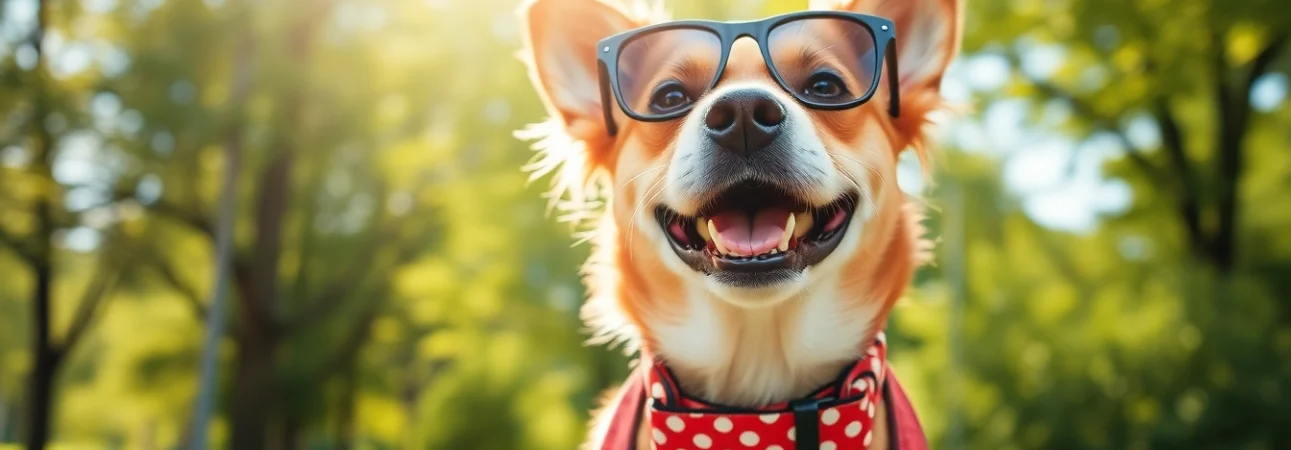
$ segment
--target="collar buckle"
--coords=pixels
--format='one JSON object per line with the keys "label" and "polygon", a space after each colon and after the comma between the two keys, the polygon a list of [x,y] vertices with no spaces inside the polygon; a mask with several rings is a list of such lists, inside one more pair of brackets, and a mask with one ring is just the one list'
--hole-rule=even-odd
{"label": "collar buckle", "polygon": [[832,397],[812,398],[795,401],[789,405],[793,412],[795,425],[795,441],[797,450],[819,450],[820,439],[819,428],[819,413],[821,405],[834,401]]}

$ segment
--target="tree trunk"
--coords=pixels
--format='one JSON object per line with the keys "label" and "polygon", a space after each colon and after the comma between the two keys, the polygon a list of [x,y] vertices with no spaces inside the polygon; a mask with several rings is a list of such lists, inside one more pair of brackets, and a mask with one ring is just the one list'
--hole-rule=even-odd
{"label": "tree trunk", "polygon": [[37,197],[34,209],[35,221],[32,238],[36,246],[31,264],[35,277],[32,299],[34,331],[31,354],[33,362],[29,388],[26,445],[27,450],[43,450],[50,435],[50,424],[53,411],[53,388],[59,361],[59,353],[52,341],[50,313],[53,287],[52,238],[55,225],[53,218],[53,203],[56,193],[51,191],[55,183],[51,170],[53,143],[53,137],[44,124],[50,112],[47,64],[43,39],[48,22],[49,11],[45,1],[39,1],[37,8],[37,23],[30,43],[36,50],[37,62],[32,76],[34,97],[31,124],[35,177],[49,186]]}
{"label": "tree trunk", "polygon": [[37,206],[37,229],[38,257],[34,263],[35,281],[32,297],[34,332],[31,352],[33,363],[28,390],[28,405],[26,445],[28,450],[43,450],[50,434],[50,423],[53,411],[53,386],[61,356],[51,340],[51,308],[53,276],[53,268],[51,262],[51,251],[52,226],[48,199],[41,198]]}
{"label": "tree trunk", "polygon": [[33,295],[33,305],[35,329],[32,352],[33,364],[28,392],[28,407],[26,445],[27,450],[43,450],[49,437],[51,416],[53,411],[53,385],[57,370],[59,358],[50,341],[50,304],[52,284],[52,268],[46,263],[36,269],[36,284]]}
{"label": "tree trunk", "polygon": [[[278,347],[290,337],[292,330],[283,328],[279,314],[279,266],[282,253],[282,237],[292,192],[292,168],[296,154],[294,142],[286,136],[300,128],[299,118],[305,93],[302,86],[294,86],[283,101],[283,115],[289,119],[287,129],[276,130],[278,137],[268,164],[258,175],[256,188],[257,196],[253,219],[255,234],[249,260],[235,268],[235,274],[243,288],[238,303],[241,333],[237,340],[239,351],[237,367],[233,382],[233,404],[231,414],[231,448],[238,450],[258,450],[268,447],[268,425],[280,411],[272,408],[283,398],[276,396],[275,358]],[[303,66],[312,44],[314,34],[330,9],[319,1],[308,4],[313,10],[302,13],[303,18],[288,34],[289,55]],[[289,439],[283,439],[283,445],[290,445]]]}
{"label": "tree trunk", "polygon": [[43,352],[37,356],[37,365],[33,371],[29,394],[28,433],[26,439],[26,449],[31,450],[43,450],[48,439],[50,427],[50,420],[52,412],[52,399],[53,379],[56,369],[47,353]]}
{"label": "tree trunk", "polygon": [[[214,285],[208,310],[200,368],[198,392],[194,405],[193,419],[190,425],[191,434],[185,442],[189,442],[191,450],[205,450],[207,443],[207,423],[213,410],[216,397],[219,359],[219,345],[224,336],[224,305],[235,258],[234,233],[237,193],[237,182],[241,169],[241,154],[244,143],[243,130],[243,115],[237,114],[226,131],[224,146],[226,165],[222,181],[218,223],[215,233]],[[228,100],[230,111],[236,111],[242,107],[250,93],[255,40],[249,25],[237,45],[233,71],[233,87]],[[271,370],[273,349],[267,348],[268,356],[261,367],[247,367],[248,378],[263,377],[258,371]],[[234,386],[242,390],[244,368],[240,364]],[[242,11],[244,23],[250,22],[246,8],[239,5]],[[251,346],[241,346],[241,352],[257,351]],[[263,443],[263,435],[245,437]],[[244,448],[236,445],[239,428],[235,426],[235,448]],[[235,408],[235,419],[244,412]],[[247,323],[242,326],[249,329],[257,323]],[[266,389],[253,383],[251,389]],[[247,406],[250,411],[259,409]],[[244,291],[243,296],[252,294]]]}
{"label": "tree trunk", "polygon": [[273,417],[271,409],[274,404],[274,357],[278,343],[277,339],[243,332],[238,338],[239,355],[233,379],[232,406],[230,417],[231,425],[231,435],[228,448],[239,450],[257,450],[265,448],[268,424]]}

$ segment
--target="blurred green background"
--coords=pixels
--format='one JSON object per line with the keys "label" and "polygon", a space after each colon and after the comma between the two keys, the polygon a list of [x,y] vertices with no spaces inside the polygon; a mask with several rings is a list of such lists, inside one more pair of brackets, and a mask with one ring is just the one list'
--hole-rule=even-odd
{"label": "blurred green background", "polygon": [[[520,61],[516,0],[0,0],[0,449],[24,448],[38,426],[47,425],[50,449],[158,449],[179,447],[191,436],[205,318],[211,301],[217,208],[231,148],[237,175],[232,277],[209,443],[217,449],[573,449],[584,435],[587,413],[600,391],[624,379],[627,359],[621,351],[585,346],[577,268],[589,249],[546,212],[545,179],[530,184],[521,168],[534,154],[511,132],[546,118]],[[939,246],[936,265],[922,270],[889,324],[893,356],[937,449],[1289,449],[1291,444],[1291,113],[1289,102],[1291,4],[1283,0],[968,0],[964,50],[944,81],[944,94],[964,109],[937,124],[935,184],[923,183],[913,160],[902,166],[901,185],[928,205]],[[672,1],[673,16],[742,19],[802,9],[805,0]]]}

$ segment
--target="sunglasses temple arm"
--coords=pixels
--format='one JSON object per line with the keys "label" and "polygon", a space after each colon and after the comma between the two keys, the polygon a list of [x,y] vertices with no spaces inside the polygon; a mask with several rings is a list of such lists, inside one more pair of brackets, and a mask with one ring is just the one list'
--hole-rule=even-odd
{"label": "sunglasses temple arm", "polygon": [[899,96],[900,92],[899,79],[898,60],[896,50],[896,41],[893,37],[888,43],[884,58],[887,63],[887,73],[889,84],[890,96],[889,94],[890,101],[889,112],[892,117],[899,117],[900,110],[899,106],[900,102]]}
{"label": "sunglasses temple arm", "polygon": [[610,86],[610,82],[608,70],[604,63],[598,61],[599,85],[606,129],[609,136],[615,136],[617,133],[617,128],[611,108],[614,101]]}

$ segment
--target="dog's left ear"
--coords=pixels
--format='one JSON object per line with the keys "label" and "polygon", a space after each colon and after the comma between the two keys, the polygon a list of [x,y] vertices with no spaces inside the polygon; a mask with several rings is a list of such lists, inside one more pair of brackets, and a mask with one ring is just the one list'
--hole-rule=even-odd
{"label": "dog's left ear", "polygon": [[[879,16],[892,20],[896,25],[896,37],[899,74],[901,118],[898,122],[905,133],[918,133],[918,129],[924,122],[927,113],[941,106],[940,85],[946,69],[958,52],[961,40],[963,15],[963,0],[811,0],[811,9],[821,9],[849,11]],[[917,140],[917,134],[907,134]]]}

